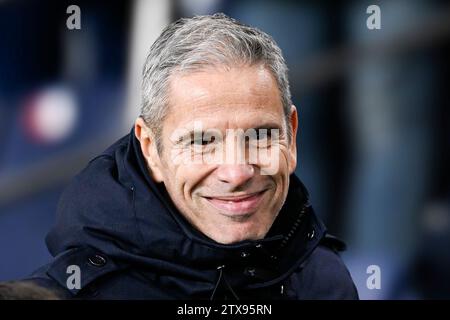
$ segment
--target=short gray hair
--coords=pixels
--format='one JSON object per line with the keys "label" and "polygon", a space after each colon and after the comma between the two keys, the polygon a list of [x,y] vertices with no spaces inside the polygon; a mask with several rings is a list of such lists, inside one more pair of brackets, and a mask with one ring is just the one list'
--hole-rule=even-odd
{"label": "short gray hair", "polygon": [[272,37],[256,28],[245,25],[221,13],[212,15],[198,16],[180,19],[167,26],[151,47],[143,69],[141,112],[140,116],[155,135],[156,142],[159,152],[162,148],[160,138],[162,131],[162,124],[168,112],[168,91],[170,76],[178,72],[200,70],[207,67],[224,65],[232,67],[238,65],[253,65],[262,64],[275,77],[279,89],[287,125],[288,137],[291,141],[290,108],[292,104],[288,78],[288,70],[280,49]]}

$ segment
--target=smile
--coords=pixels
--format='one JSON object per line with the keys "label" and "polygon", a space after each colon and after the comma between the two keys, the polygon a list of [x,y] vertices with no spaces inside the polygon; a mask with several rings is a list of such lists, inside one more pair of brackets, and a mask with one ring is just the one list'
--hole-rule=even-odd
{"label": "smile", "polygon": [[248,215],[254,212],[259,206],[262,200],[264,193],[268,190],[264,190],[259,192],[250,194],[236,196],[218,197],[204,197],[212,206],[220,211],[224,215],[234,217],[239,216]]}

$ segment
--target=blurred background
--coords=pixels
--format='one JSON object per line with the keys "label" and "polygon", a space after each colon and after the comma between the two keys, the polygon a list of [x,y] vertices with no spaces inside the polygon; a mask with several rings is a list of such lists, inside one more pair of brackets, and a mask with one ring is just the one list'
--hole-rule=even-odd
{"label": "blurred background", "polygon": [[[165,26],[180,17],[223,12],[245,23],[258,27],[273,36],[282,49],[289,67],[293,100],[299,111],[300,130],[297,138],[299,157],[297,173],[308,188],[316,211],[325,221],[330,231],[346,241],[348,248],[343,257],[363,299],[417,299],[450,298],[450,175],[448,171],[450,142],[450,3],[443,1],[398,0],[380,1],[268,1],[234,0],[37,1],[1,0],[0,5],[0,281],[24,277],[51,259],[43,239],[52,225],[59,195],[72,176],[85,166],[89,160],[118,138],[128,133],[138,113],[140,74],[147,50]],[[81,29],[69,30],[66,25],[68,5],[77,4],[81,10]],[[368,5],[377,4],[381,10],[381,29],[369,30],[366,25]],[[371,265],[380,266],[381,289],[367,288],[367,268]]]}

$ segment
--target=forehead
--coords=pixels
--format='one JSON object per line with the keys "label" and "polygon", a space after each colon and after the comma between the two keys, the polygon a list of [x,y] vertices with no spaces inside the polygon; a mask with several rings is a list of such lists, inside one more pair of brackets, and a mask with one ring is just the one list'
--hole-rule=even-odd
{"label": "forehead", "polygon": [[195,121],[202,121],[206,125],[218,128],[227,127],[244,127],[254,125],[261,121],[283,121],[283,111],[280,94],[275,80],[271,73],[261,65],[255,66],[245,66],[238,68],[209,68],[201,71],[188,74],[179,74],[171,78],[169,89],[169,102],[170,110],[165,122],[169,126],[184,126],[188,127]]}

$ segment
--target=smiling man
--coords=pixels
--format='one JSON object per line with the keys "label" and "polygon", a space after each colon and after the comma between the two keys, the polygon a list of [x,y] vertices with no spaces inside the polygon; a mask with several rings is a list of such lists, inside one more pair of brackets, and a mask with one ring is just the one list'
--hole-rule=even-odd
{"label": "smiling man", "polygon": [[166,28],[151,48],[144,67],[141,114],[137,119],[131,132],[90,162],[68,187],[60,199],[56,225],[47,237],[47,244],[55,260],[37,271],[30,280],[58,291],[62,297],[90,299],[358,299],[352,279],[337,252],[344,246],[341,242],[327,234],[324,225],[315,215],[309,202],[306,189],[294,173],[297,164],[296,155],[297,112],[291,101],[286,66],[280,50],[271,37],[257,29],[242,24],[222,14],[179,20]]}
{"label": "smiling man", "polygon": [[[161,150],[159,151],[143,117],[136,121],[135,132],[154,181],[163,183],[175,205],[193,226],[210,238],[220,243],[229,244],[245,240],[256,240],[264,238],[277,216],[286,198],[289,184],[289,175],[294,171],[296,162],[296,147],[287,137],[287,120],[295,135],[297,127],[297,116],[295,107],[290,106],[287,119],[284,114],[282,102],[276,80],[263,64],[257,62],[253,64],[232,66],[223,65],[206,66],[200,71],[185,73],[179,71],[179,76],[174,76],[169,86],[170,108],[161,131]],[[272,156],[277,163],[276,172],[272,175],[261,174],[261,163],[247,163],[245,154],[239,157],[240,152],[244,153],[249,144],[262,144],[263,140],[259,135],[262,130],[271,131],[275,130],[284,132],[277,140],[264,138],[265,148],[277,149]],[[176,132],[185,127],[189,139],[182,139],[182,145],[176,145],[180,140]],[[264,152],[257,148],[251,148],[257,158]],[[195,124],[204,129],[189,135]],[[205,158],[212,152],[221,153],[210,158]],[[248,131],[253,129],[255,134],[239,135]],[[210,137],[216,132],[214,142],[204,136]],[[182,157],[184,161],[177,161],[177,157]],[[200,156],[203,161],[195,161]]]}

